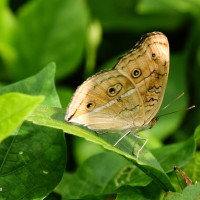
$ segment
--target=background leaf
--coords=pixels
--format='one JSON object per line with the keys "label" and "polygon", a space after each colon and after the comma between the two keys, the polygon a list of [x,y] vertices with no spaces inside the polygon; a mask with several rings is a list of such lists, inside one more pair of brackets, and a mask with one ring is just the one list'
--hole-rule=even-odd
{"label": "background leaf", "polygon": [[124,188],[120,188],[122,189],[118,191],[118,194],[116,200],[122,200],[126,199],[127,200],[147,200],[150,198],[148,197],[144,197],[147,196],[143,193],[137,188],[123,187]]}
{"label": "background leaf", "polygon": [[[16,31],[12,46],[16,49],[17,56],[13,63],[16,67],[12,69],[12,77],[16,80],[29,76],[39,71],[42,67],[50,62],[55,61],[58,67],[56,77],[62,77],[73,72],[77,67],[81,60],[85,43],[86,30],[88,18],[87,8],[83,0],[72,1],[74,0],[60,0],[62,1],[51,0],[47,2],[39,0],[40,1],[31,1],[19,9],[16,19],[19,27]],[[28,67],[28,70],[22,70],[24,66]],[[29,50],[31,46],[31,52]]]}
{"label": "background leaf", "polygon": [[192,137],[184,142],[167,145],[166,145],[163,147],[156,149],[152,150],[152,152],[158,160],[161,165],[165,171],[165,172],[169,172],[173,170],[173,166],[177,166],[181,167],[187,164],[193,157],[196,149],[196,145],[193,137]]}
{"label": "background leaf", "polygon": [[[63,195],[63,199],[78,199],[93,195],[95,199],[95,197],[112,193],[118,188],[124,185],[128,185],[137,186],[135,185],[145,186],[152,180],[147,176],[140,170],[130,162],[118,155],[112,153],[106,152],[94,156],[89,159],[73,174],[65,174],[62,181],[59,185],[56,190]],[[101,159],[101,165],[97,162]]]}
{"label": "background leaf", "polygon": [[200,183],[195,183],[197,184],[191,185],[189,186],[184,189],[182,193],[171,193],[167,194],[167,197],[163,199],[168,200],[184,200],[191,199],[198,200],[200,195]]}
{"label": "background leaf", "polygon": [[[0,145],[0,176],[1,198],[10,200],[17,199],[30,199],[43,198],[57,185],[61,178],[65,168],[66,150],[64,138],[61,131],[42,126],[33,125],[32,123],[24,122],[21,127],[14,132],[12,136],[4,140]],[[55,66],[53,63],[48,65],[45,69],[38,74],[25,80],[19,82],[5,87],[0,87],[0,93],[3,94],[7,92],[19,92],[31,95],[41,95],[45,96],[44,104],[49,105],[59,106],[60,104],[55,90],[54,81]]]}
{"label": "background leaf", "polygon": [[43,100],[43,96],[37,97],[32,97],[30,96],[17,93],[8,93],[1,96],[0,97],[0,108],[1,112],[0,119],[1,123],[0,124],[0,142],[14,132],[22,123],[31,111]]}

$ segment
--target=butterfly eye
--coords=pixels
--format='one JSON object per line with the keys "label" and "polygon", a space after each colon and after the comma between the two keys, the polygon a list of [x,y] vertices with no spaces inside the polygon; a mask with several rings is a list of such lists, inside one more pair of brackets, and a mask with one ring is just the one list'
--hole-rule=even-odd
{"label": "butterfly eye", "polygon": [[116,95],[121,91],[122,87],[123,86],[119,83],[113,86],[108,88],[107,93],[108,95],[112,97]]}
{"label": "butterfly eye", "polygon": [[142,73],[140,69],[137,69],[133,70],[132,74],[133,78],[137,78],[141,76]]}
{"label": "butterfly eye", "polygon": [[156,54],[154,53],[152,53],[152,58],[155,59],[156,59]]}
{"label": "butterfly eye", "polygon": [[89,102],[86,106],[87,110],[88,110],[90,111],[94,109],[95,105],[95,103],[93,102]]}

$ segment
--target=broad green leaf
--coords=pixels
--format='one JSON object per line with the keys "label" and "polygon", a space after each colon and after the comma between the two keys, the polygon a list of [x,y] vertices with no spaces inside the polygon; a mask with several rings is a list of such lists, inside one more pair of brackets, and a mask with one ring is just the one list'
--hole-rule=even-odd
{"label": "broad green leaf", "polygon": [[165,171],[165,172],[169,172],[172,171],[174,166],[177,166],[181,167],[187,164],[193,157],[196,149],[196,145],[194,139],[194,137],[192,137],[184,142],[177,143],[169,145],[166,145],[160,148],[152,150],[152,152],[158,160],[161,165]]}
{"label": "broad green leaf", "polygon": [[62,134],[50,128],[45,127],[41,126],[35,126],[30,123],[24,123],[18,132],[15,132],[16,136],[12,136],[5,140],[0,144],[0,183],[1,197],[8,200],[19,199],[41,199],[54,189],[53,188],[59,183],[62,176],[64,170],[65,162],[65,149],[61,146],[63,146],[61,139]]}
{"label": "broad green leaf", "polygon": [[[182,24],[186,18],[184,15],[171,9],[171,4],[162,3],[163,0],[159,0],[148,3],[148,1],[138,1],[126,0],[125,2],[122,0],[111,0],[106,3],[106,7],[101,0],[92,1],[94,0],[88,0],[91,11],[93,18],[96,18],[100,20],[103,26],[106,31],[110,31],[115,30],[115,32],[129,31],[138,32],[145,32],[149,30],[153,30],[174,29]],[[160,8],[153,12],[148,8],[154,7],[158,8],[157,4]],[[173,4],[177,4],[174,1]]]}
{"label": "broad green leaf", "polygon": [[[200,180],[200,152],[196,152],[192,160],[189,162],[183,167],[182,168],[183,164],[179,162],[176,166],[177,167],[181,169],[179,170],[182,170],[186,177],[187,177],[194,183],[199,182]],[[182,192],[182,189],[186,187],[187,185],[187,184],[182,176],[178,172],[174,171],[170,174],[170,177],[171,181],[176,189],[176,192]],[[175,156],[175,162],[177,158]],[[186,158],[180,157],[184,159]],[[173,168],[175,166],[174,164]],[[183,162],[185,162],[184,160]]]}
{"label": "broad green leaf", "polygon": [[196,128],[195,133],[195,135],[194,136],[196,140],[199,140],[200,138],[200,125]]}
{"label": "broad green leaf", "polygon": [[72,134],[86,139],[87,140],[94,142],[98,144],[111,151],[113,151],[125,157],[135,164],[156,182],[161,187],[166,191],[172,190],[173,192],[173,187],[170,182],[168,177],[163,170],[158,162],[149,151],[145,148],[142,149],[142,153],[140,155],[138,160],[132,153],[133,147],[131,143],[125,139],[121,141],[117,147],[113,146],[113,145],[117,138],[118,134],[101,134],[97,135],[97,134],[89,130],[80,127],[65,123],[64,121],[65,111],[58,108],[52,108],[45,106],[39,106],[34,112],[31,117],[29,116],[28,120],[33,122],[33,123],[46,126],[64,130],[64,132]]}
{"label": "broad green leaf", "polygon": [[196,184],[188,186],[184,189],[182,193],[179,193],[175,192],[177,193],[170,192],[165,196],[167,197],[163,199],[168,200],[199,200],[200,194],[200,183],[196,183]]}
{"label": "broad green leaf", "polygon": [[7,137],[13,133],[22,123],[25,119],[36,106],[43,100],[43,96],[35,97],[26,95],[18,93],[6,93],[8,94],[1,95],[0,98],[0,108],[1,112],[0,119],[0,142]]}
{"label": "broad green leaf", "polygon": [[146,198],[146,194],[142,192],[139,188],[123,187],[118,191],[118,194],[116,200],[148,200],[151,198],[147,197]]}
{"label": "broad green leaf", "polygon": [[187,175],[193,182],[193,183],[200,182],[200,152],[198,151],[195,155],[193,159],[185,166],[184,166],[183,170]]}
{"label": "broad green leaf", "polygon": [[158,0],[159,1],[151,0],[141,0],[139,6],[138,4],[138,8],[141,12],[146,13],[159,13],[163,12],[166,13],[166,7],[168,11],[171,15],[174,14],[181,14],[185,13],[188,14],[188,12],[194,15],[195,17],[199,15],[199,11],[200,3],[198,0],[187,1],[177,0],[173,2],[174,1]]}
{"label": "broad green leaf", "polygon": [[14,16],[10,10],[9,11],[8,4],[8,0],[1,0],[0,3],[0,23],[1,27],[0,32],[0,44],[7,42],[10,42],[11,38],[12,40],[13,35],[12,31],[14,31],[16,27],[16,22]]}
{"label": "broad green leaf", "polygon": [[56,191],[60,193],[64,199],[78,199],[90,196],[96,197],[97,196],[109,194],[116,193],[116,189],[124,185],[139,186],[144,186],[151,182],[151,179],[129,161],[125,159],[118,155],[109,152],[105,152],[100,154],[93,156],[84,162],[75,173],[71,174],[65,174],[61,182],[57,188]]}
{"label": "broad green leaf", "polygon": [[[35,73],[48,63],[54,61],[58,65],[56,76],[61,77],[71,73],[77,69],[82,57],[85,44],[85,40],[88,18],[88,10],[83,0],[59,0],[61,1],[53,0],[45,1],[41,0],[29,1],[18,11],[17,19],[19,24],[19,31],[16,35],[16,40],[14,45],[18,53],[18,61],[13,69],[13,75],[17,79],[23,78],[31,75]],[[26,66],[26,70],[22,69]]]}
{"label": "broad green leaf", "polygon": [[[21,199],[41,199],[51,192],[61,179],[65,168],[66,156],[66,147],[62,131],[42,126],[35,125],[29,122],[25,122],[13,135],[4,140],[0,145],[0,178],[1,198],[6,200]],[[0,88],[0,94],[4,94],[10,92],[18,92],[31,95],[41,95],[46,97],[42,104],[60,107],[60,103],[56,92],[54,82],[55,66],[52,62],[46,68],[36,75],[11,85]]]}
{"label": "broad green leaf", "polygon": [[13,68],[13,62],[15,61],[16,57],[16,52],[12,45],[12,41],[14,36],[16,33],[16,21],[14,16],[8,6],[8,0],[1,0],[0,3],[0,48],[0,68],[1,66],[0,81],[6,80],[4,81],[6,81],[10,78],[9,75],[11,65]]}
{"label": "broad green leaf", "polygon": [[[84,161],[90,157],[99,153],[105,152],[106,150],[100,146],[92,142],[90,142],[82,138],[78,137],[73,137],[73,154],[76,162],[78,166],[84,162]],[[71,135],[69,135],[65,137],[71,137]]]}

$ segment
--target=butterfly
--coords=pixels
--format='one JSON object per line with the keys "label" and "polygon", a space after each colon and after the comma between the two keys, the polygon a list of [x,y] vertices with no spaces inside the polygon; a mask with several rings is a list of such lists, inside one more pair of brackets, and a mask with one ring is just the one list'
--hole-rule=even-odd
{"label": "butterfly", "polygon": [[[136,137],[140,138],[137,134],[139,131],[150,128],[156,123],[156,115],[162,103],[167,83],[169,71],[169,45],[167,37],[162,32],[151,32],[143,36],[130,51],[119,59],[113,69],[100,72],[89,78],[79,86],[74,94],[70,104],[69,104],[65,118],[65,121],[80,125],[87,126],[89,129],[100,132],[122,132],[123,136],[117,141],[115,145],[127,135],[131,133]],[[145,140],[144,144],[137,153],[137,157],[147,141]]]}

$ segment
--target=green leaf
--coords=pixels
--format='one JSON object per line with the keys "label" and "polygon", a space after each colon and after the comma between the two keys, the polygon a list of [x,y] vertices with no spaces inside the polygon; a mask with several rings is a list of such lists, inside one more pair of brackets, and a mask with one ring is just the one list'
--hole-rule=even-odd
{"label": "green leaf", "polygon": [[195,135],[194,136],[196,140],[199,140],[200,138],[200,125],[196,128],[195,133]]}
{"label": "green leaf", "polygon": [[[15,134],[5,139],[0,145],[0,189],[1,198],[9,200],[18,199],[41,199],[51,192],[60,181],[65,169],[66,155],[66,149],[64,137],[61,131],[42,126],[35,125],[29,122],[25,122],[15,133]],[[18,92],[31,95],[40,95],[45,96],[44,105],[55,106],[59,107],[60,103],[56,92],[54,83],[55,65],[51,62],[46,68],[36,75],[24,80],[11,85],[0,88],[0,94],[4,94],[10,92]]]}
{"label": "green leaf", "polygon": [[[191,160],[183,167],[182,163],[180,164],[175,165],[182,170],[185,175],[186,176],[194,183],[199,182],[200,180],[200,152],[196,152],[192,160]],[[184,188],[188,185],[187,184],[182,176],[178,173],[174,171],[170,173],[170,177],[171,181],[176,189],[177,192],[182,192],[183,188]],[[187,157],[187,152],[186,155]],[[183,162],[185,162],[184,160]],[[176,161],[176,158],[175,159]]]}
{"label": "green leaf", "polygon": [[149,151],[145,148],[143,148],[138,160],[132,153],[132,144],[125,139],[121,141],[117,147],[113,146],[114,141],[116,140],[116,136],[120,136],[117,134],[100,134],[98,135],[90,130],[87,130],[78,126],[73,125],[68,123],[64,123],[65,111],[58,108],[52,108],[45,106],[39,106],[34,112],[28,119],[30,121],[37,124],[64,130],[66,132],[86,139],[87,140],[94,142],[98,144],[111,151],[113,151],[125,157],[129,160],[136,165],[156,182],[161,187],[166,191],[173,190],[173,186],[172,186],[168,177],[163,170],[158,162]]}
{"label": "green leaf", "polygon": [[118,194],[116,200],[148,200],[151,198],[145,197],[146,194],[139,190],[139,188],[123,187],[118,191]]}
{"label": "green leaf", "polygon": [[[15,35],[16,39],[14,45],[18,53],[18,61],[13,69],[13,75],[17,80],[31,75],[35,73],[48,63],[54,61],[58,65],[56,76],[61,77],[71,73],[77,69],[82,57],[85,44],[85,40],[88,18],[88,12],[84,1],[80,0],[59,0],[61,1],[53,0],[46,1],[40,0],[36,1],[29,1],[19,10],[18,14],[19,32]],[[26,65],[27,70],[23,70]]]}
{"label": "green leaf", "polygon": [[165,171],[165,172],[169,172],[172,171],[174,166],[178,166],[181,167],[187,164],[193,157],[196,150],[196,145],[194,139],[194,137],[192,137],[184,142],[183,142],[167,145],[164,146],[160,148],[152,150],[152,152],[158,160]]}
{"label": "green leaf", "polygon": [[13,133],[16,129],[16,128],[20,126],[24,120],[37,105],[44,99],[42,96],[36,97],[26,95],[18,93],[10,93],[0,96],[0,108],[1,112],[0,119],[0,142],[7,137]]}
{"label": "green leaf", "polygon": [[[172,9],[172,3],[167,4],[164,0],[150,1],[138,1],[126,0],[126,2],[119,0],[111,0],[106,3],[106,7],[100,0],[92,1],[94,0],[88,0],[91,11],[93,18],[96,18],[100,20],[103,26],[103,29],[107,31],[113,31],[117,32],[118,31],[123,32],[128,31],[141,32],[146,32],[150,30],[159,30],[174,29],[179,26],[183,23],[187,16],[185,16],[177,11]],[[148,8],[154,8],[153,12]]]}
{"label": "green leaf", "polygon": [[16,57],[16,52],[12,45],[12,41],[13,37],[16,33],[16,21],[14,16],[11,10],[9,9],[8,4],[8,0],[1,0],[0,3],[0,48],[0,62],[1,70],[0,77],[0,81],[6,80],[6,82],[9,78],[10,66],[14,67],[13,66],[13,62],[15,61]]}
{"label": "green leaf", "polygon": [[116,193],[116,189],[124,185],[139,186],[144,186],[150,183],[151,179],[129,161],[116,154],[115,154],[109,152],[105,152],[91,157],[82,164],[75,173],[71,174],[65,174],[61,182],[57,188],[56,191],[60,193],[64,199],[78,199],[83,198],[88,196],[92,196],[94,197],[102,195]]}
{"label": "green leaf", "polygon": [[160,12],[158,13],[166,12],[166,7],[167,9],[167,13],[176,15],[190,12],[188,13],[194,14],[194,16],[198,16],[199,12],[200,3],[198,0],[188,1],[176,0],[175,2],[162,0],[155,1],[153,0],[143,0],[141,1],[140,2],[139,7],[138,9],[142,11],[140,12],[147,13],[153,13]]}
{"label": "green leaf", "polygon": [[182,193],[179,193],[175,192],[177,193],[170,192],[165,196],[167,197],[163,199],[168,200],[198,200],[200,196],[200,183],[196,183],[196,184],[188,186],[184,189]]}
{"label": "green leaf", "polygon": [[11,38],[12,40],[13,35],[12,31],[14,31],[16,27],[16,22],[14,16],[10,10],[9,9],[7,5],[8,4],[8,0],[1,0],[0,3],[0,23],[1,27],[0,32],[0,44],[7,42],[10,42]]}
{"label": "green leaf", "polygon": [[196,152],[196,153],[193,159],[185,166],[184,166],[183,170],[187,175],[193,182],[193,183],[200,182],[200,152]]}

